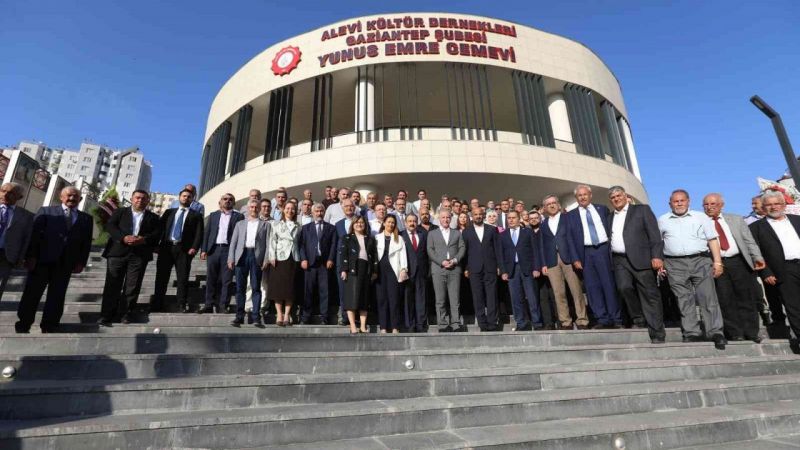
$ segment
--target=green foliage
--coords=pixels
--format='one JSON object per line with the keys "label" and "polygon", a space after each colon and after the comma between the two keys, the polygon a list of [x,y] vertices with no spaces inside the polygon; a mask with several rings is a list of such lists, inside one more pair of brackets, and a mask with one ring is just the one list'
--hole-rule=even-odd
{"label": "green foliage", "polygon": [[103,194],[99,202],[100,206],[93,207],[90,212],[94,219],[95,225],[100,231],[97,237],[93,242],[93,245],[100,246],[105,246],[109,238],[107,231],[105,230],[106,224],[111,214],[120,204],[119,195],[114,185],[110,189]]}

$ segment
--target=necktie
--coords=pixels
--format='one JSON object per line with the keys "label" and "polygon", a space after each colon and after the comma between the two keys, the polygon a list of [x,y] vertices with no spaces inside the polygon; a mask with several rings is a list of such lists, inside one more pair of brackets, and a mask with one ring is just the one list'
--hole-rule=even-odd
{"label": "necktie", "polygon": [[518,238],[517,233],[518,229],[512,229],[512,240],[515,246],[517,245]]}
{"label": "necktie", "polygon": [[65,207],[64,212],[65,223],[67,230],[70,230],[72,226],[72,213],[70,208],[66,208]]}
{"label": "necktie", "polygon": [[172,241],[176,242],[180,241],[182,234],[182,224],[185,213],[185,209],[181,208],[178,214],[175,219],[171,235]]}
{"label": "necktie", "polygon": [[417,238],[416,237],[416,233],[412,233],[411,235],[412,239],[412,245],[414,250],[416,251],[418,246]]}
{"label": "necktie", "polygon": [[321,255],[320,241],[322,230],[322,226],[321,222],[316,224],[317,238],[317,249],[318,255]]}
{"label": "necktie", "polygon": [[719,217],[714,217],[713,219],[716,231],[719,237],[720,247],[722,251],[727,251],[730,247],[728,239],[719,221]]}
{"label": "necktie", "polygon": [[0,235],[1,237],[4,233],[8,224],[8,209],[6,205],[0,205]]}
{"label": "necktie", "polygon": [[592,246],[595,246],[599,244],[599,239],[595,225],[592,216],[591,211],[586,207],[586,219],[589,233]]}

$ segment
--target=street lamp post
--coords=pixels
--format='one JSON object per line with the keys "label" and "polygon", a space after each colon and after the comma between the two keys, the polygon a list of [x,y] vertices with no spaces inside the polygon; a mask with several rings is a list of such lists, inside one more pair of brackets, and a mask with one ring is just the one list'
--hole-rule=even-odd
{"label": "street lamp post", "polygon": [[800,171],[798,168],[798,162],[779,114],[758,96],[756,95],[750,98],[750,101],[763,113],[771,120],[784,155],[791,175],[797,188],[800,189]]}

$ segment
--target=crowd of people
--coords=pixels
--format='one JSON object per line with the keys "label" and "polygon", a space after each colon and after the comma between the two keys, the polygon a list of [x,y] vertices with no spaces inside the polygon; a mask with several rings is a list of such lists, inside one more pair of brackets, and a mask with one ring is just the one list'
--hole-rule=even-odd
{"label": "crowd of people", "polygon": [[[442,196],[435,207],[422,188],[413,202],[404,190],[381,197],[371,191],[363,200],[359,191],[327,186],[321,202],[308,189],[297,199],[281,188],[271,200],[254,188],[239,211],[233,194],[222,194],[217,209],[204,219],[205,207],[196,200],[196,188],[190,184],[181,191],[176,204],[159,217],[148,210],[149,194],[135,190],[129,207],[117,208],[106,225],[110,238],[103,255],[108,261],[99,326],[131,322],[148,262],[158,253],[155,289],[148,311],[165,311],[165,296],[174,267],[179,310],[188,313],[226,313],[235,296],[233,326],[263,326],[273,317],[277,327],[310,324],[316,318],[326,325],[333,316],[353,334],[369,332],[372,313],[381,333],[426,332],[429,326],[429,307],[435,308],[435,325],[440,332],[466,332],[465,313],[469,311],[481,331],[501,330],[501,310],[510,303],[514,330],[647,328],[652,343],[664,343],[666,296],[676,305],[685,342],[710,341],[723,350],[729,340],[761,341],[759,318],[785,323],[787,315],[793,335],[800,336],[800,216],[787,215],[783,194],[769,191],[753,199],[753,212],[745,217],[723,211],[725,204],[721,194],[711,193],[702,198],[703,211],[691,210],[689,193],[677,188],[669,198],[670,211],[657,219],[649,206],[635,203],[620,185],[610,188],[602,204],[595,201],[591,187],[579,184],[574,190],[575,205],[568,212],[556,195],[546,195],[539,205],[527,206],[521,199],[507,198],[496,201]],[[11,184],[0,187],[0,270],[4,287],[10,268],[24,261],[30,272],[20,305],[16,332],[29,332],[43,289],[48,291],[41,327],[44,333],[57,330],[71,273],[81,272],[87,261],[92,231],[91,217],[75,209],[81,194],[70,186],[61,192],[62,206],[41,209],[34,218],[13,206],[19,193],[17,187]],[[202,304],[195,308],[189,294],[189,275],[194,257],[206,260],[206,290]],[[10,237],[27,223],[28,236]]]}

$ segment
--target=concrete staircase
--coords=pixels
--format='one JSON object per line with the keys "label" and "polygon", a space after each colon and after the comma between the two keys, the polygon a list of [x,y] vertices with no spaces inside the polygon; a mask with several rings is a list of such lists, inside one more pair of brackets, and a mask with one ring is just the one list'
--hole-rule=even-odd
{"label": "concrete staircase", "polygon": [[[95,259],[88,271],[74,278],[68,295],[64,334],[12,334],[18,292],[7,292],[0,304],[0,367],[15,367],[15,378],[0,380],[0,449],[34,448],[252,448],[395,449],[488,447],[537,449],[616,448],[800,449],[800,360],[787,341],[737,342],[718,352],[711,343],[680,343],[680,329],[669,329],[665,345],[650,345],[646,330],[622,330],[376,335],[349,336],[346,328],[335,326],[256,327],[231,328],[229,315],[152,314],[145,324],[117,325],[100,331],[95,327],[105,264]],[[204,268],[197,260],[193,274],[197,289],[202,289]],[[144,286],[152,292],[152,276],[148,275]]]}

